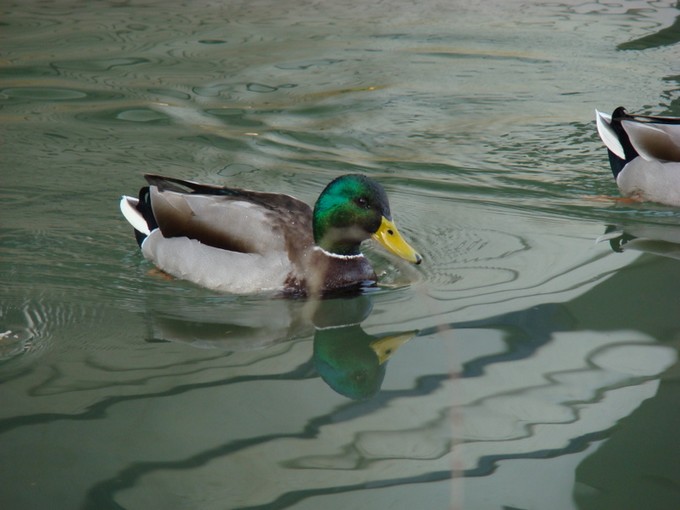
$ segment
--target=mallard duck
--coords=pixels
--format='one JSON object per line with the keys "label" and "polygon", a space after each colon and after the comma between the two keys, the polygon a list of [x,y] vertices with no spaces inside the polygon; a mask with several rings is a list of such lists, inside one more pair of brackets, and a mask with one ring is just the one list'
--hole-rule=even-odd
{"label": "mallard duck", "polygon": [[596,120],[598,132],[608,150],[610,165],[618,186],[622,194],[640,201],[651,201],[680,207],[680,118],[628,114],[623,107],[618,107],[611,116],[596,110]]}
{"label": "mallard duck", "polygon": [[353,174],[340,176],[328,184],[319,197],[314,208],[291,196],[204,184],[156,175],[145,175],[149,185],[140,189],[139,198],[123,196],[120,203],[121,212],[133,227],[143,255],[166,273],[211,289],[239,294],[274,291],[295,295],[314,295],[376,283],[377,277],[370,263],[360,251],[360,243],[371,237],[392,253],[417,265],[423,259],[401,236],[392,220],[387,196],[382,186],[365,176]]}

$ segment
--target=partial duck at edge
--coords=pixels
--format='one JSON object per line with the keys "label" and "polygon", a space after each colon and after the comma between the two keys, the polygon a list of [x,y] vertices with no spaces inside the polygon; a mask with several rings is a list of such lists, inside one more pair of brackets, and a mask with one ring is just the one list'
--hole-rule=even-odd
{"label": "partial duck at edge", "polygon": [[617,107],[611,115],[596,111],[596,121],[598,133],[608,150],[610,165],[620,191],[623,195],[639,201],[649,201],[680,207],[680,118],[630,114],[622,107]]}

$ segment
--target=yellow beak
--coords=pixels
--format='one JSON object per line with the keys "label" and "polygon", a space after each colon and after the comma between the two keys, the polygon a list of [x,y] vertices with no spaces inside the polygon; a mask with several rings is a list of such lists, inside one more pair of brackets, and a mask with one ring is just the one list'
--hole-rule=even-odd
{"label": "yellow beak", "polygon": [[406,260],[415,264],[421,264],[422,258],[404,239],[400,234],[393,222],[384,217],[379,228],[372,236],[374,239],[390,252]]}
{"label": "yellow beak", "polygon": [[381,365],[387,361],[394,353],[397,349],[410,340],[417,334],[417,330],[408,332],[387,336],[374,341],[369,344],[371,348],[377,355]]}

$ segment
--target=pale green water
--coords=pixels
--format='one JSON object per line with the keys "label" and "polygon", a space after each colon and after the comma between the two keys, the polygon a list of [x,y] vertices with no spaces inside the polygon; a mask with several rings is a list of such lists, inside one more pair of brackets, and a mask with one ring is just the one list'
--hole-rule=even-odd
{"label": "pale green water", "polygon": [[[592,121],[595,107],[608,111],[621,104],[634,111],[679,115],[680,46],[675,2],[580,3],[496,2],[264,2],[43,2],[0,5],[0,231],[0,505],[4,509],[230,509],[234,508],[357,509],[668,509],[680,506],[678,351],[680,335],[680,211],[651,204],[631,205],[604,198],[618,195]],[[416,269],[391,262],[376,248],[366,247],[383,277],[384,287],[370,295],[312,310],[310,303],[226,296],[151,275],[116,204],[121,193],[135,194],[146,172],[289,193],[311,202],[331,177],[360,170],[385,184],[400,229],[426,258]],[[381,368],[371,357],[370,343],[400,334],[405,342]],[[329,357],[341,367],[363,368],[365,383],[349,398],[339,369],[323,368]],[[626,243],[621,254],[597,239],[609,230],[652,239]],[[307,319],[313,313],[318,324],[362,324],[317,332]]]}

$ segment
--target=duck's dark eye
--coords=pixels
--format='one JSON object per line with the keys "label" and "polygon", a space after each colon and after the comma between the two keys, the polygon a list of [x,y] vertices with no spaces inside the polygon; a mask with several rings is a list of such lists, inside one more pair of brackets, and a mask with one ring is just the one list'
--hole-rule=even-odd
{"label": "duck's dark eye", "polygon": [[370,208],[370,205],[365,197],[358,197],[355,201],[357,205],[358,205],[363,208],[367,208],[366,209]]}

